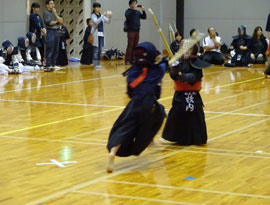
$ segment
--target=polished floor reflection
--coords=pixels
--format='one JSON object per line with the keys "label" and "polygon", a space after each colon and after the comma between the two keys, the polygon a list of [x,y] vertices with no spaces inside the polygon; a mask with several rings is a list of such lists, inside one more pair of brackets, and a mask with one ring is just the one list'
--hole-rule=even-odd
{"label": "polished floor reflection", "polygon": [[[156,145],[149,148],[140,157],[116,158],[116,171],[112,175],[105,172],[107,157],[106,143],[110,128],[129,100],[126,95],[126,83],[121,74],[126,68],[121,60],[112,62],[103,62],[103,70],[95,70],[90,67],[84,67],[74,64],[68,68],[50,73],[33,73],[18,75],[0,76],[0,105],[1,109],[0,122],[0,204],[9,205],[31,204],[88,205],[164,204],[209,204],[213,205],[224,204],[228,205],[251,204],[270,204],[270,105],[270,79],[264,79],[263,72],[266,66],[256,66],[249,68],[235,68],[213,67],[204,71],[204,79],[202,95],[204,101],[209,139],[207,146],[199,146],[183,147],[171,145]],[[173,83],[167,74],[164,79],[162,97],[160,101],[169,111],[173,94]],[[156,138],[160,138],[160,132]]]}

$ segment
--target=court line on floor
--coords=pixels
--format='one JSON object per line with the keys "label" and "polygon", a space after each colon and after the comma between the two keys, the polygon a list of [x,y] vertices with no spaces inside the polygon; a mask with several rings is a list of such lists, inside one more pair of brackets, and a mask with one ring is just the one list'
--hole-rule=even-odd
{"label": "court line on floor", "polygon": [[97,107],[114,108],[125,108],[125,106],[120,106],[106,105],[90,104],[71,103],[56,102],[40,101],[36,101],[20,100],[10,100],[0,99],[0,102],[9,102],[26,103],[30,103],[41,104],[45,104],[62,105],[78,106],[93,107]]}
{"label": "court line on floor", "polygon": [[50,142],[66,143],[73,144],[89,145],[93,145],[104,146],[105,148],[106,144],[102,143],[89,142],[75,141],[59,139],[60,140],[54,139],[38,138],[25,137],[21,136],[23,137],[15,136],[6,136],[2,135],[4,136],[0,136],[0,139],[5,139],[3,138],[10,139],[27,140],[35,141]]}
{"label": "court line on floor", "polygon": [[[84,115],[71,118],[70,118],[63,120],[55,121],[48,123],[41,124],[36,126],[28,127],[15,130],[5,132],[1,133],[0,132],[0,136],[2,135],[6,135],[18,132],[29,130],[46,126],[51,125],[58,124],[56,123],[61,123],[74,120],[76,119],[80,119],[86,117],[102,114],[108,113],[110,112],[114,112],[114,111],[122,109],[122,107],[120,108],[116,108],[111,110],[105,111],[94,113],[88,115]],[[261,104],[268,102],[269,101],[266,101],[251,105],[250,105],[246,107],[242,107],[242,108],[231,111],[232,112],[233,112],[245,109]],[[221,115],[214,116],[206,119],[207,120],[215,119],[221,116],[223,116],[223,114],[219,114]]]}
{"label": "court line on floor", "polygon": [[[257,103],[247,106],[236,109],[229,111],[232,113],[247,109],[253,107],[264,104],[268,102],[270,102],[270,100],[265,100],[265,101]],[[211,117],[207,118],[206,121],[218,118],[221,116],[223,116],[226,114],[218,114],[218,115]]]}
{"label": "court line on floor", "polygon": [[64,195],[72,192],[100,182],[117,176],[128,172],[139,168],[144,167],[148,165],[159,161],[164,159],[168,157],[174,156],[174,155],[179,153],[183,150],[187,149],[189,148],[183,148],[185,149],[173,151],[167,154],[148,161],[144,161],[140,164],[135,164],[134,166],[128,167],[124,169],[116,171],[114,173],[96,178],[96,179],[81,183],[54,193],[49,195],[30,202],[26,203],[26,205],[36,205],[47,201],[52,199],[57,198]]}
{"label": "court line on floor", "polygon": [[[269,102],[268,100],[261,102],[250,105],[233,110],[229,111],[231,112],[226,112],[227,115],[227,113],[231,113],[236,112],[242,110],[243,110],[256,106]],[[206,118],[206,121],[218,118],[226,114],[221,114],[223,113],[221,112],[220,112],[220,114],[212,117]],[[88,134],[89,133],[95,132],[93,133],[100,131],[98,130],[96,131],[92,131],[79,134],[79,136],[83,136]],[[66,137],[62,139],[69,139],[73,138],[82,139],[82,138],[75,137],[73,136],[68,136],[70,137]],[[110,129],[112,127],[105,127],[107,128],[102,128],[102,131]],[[170,109],[165,109],[168,110]],[[78,136],[77,134],[76,136]]]}
{"label": "court line on floor", "polygon": [[66,120],[60,120],[51,122],[38,125],[24,128],[0,133],[0,137],[2,135],[6,135],[18,132],[26,131],[29,130],[42,127],[50,125],[52,125],[65,122],[74,120],[96,115],[103,114],[116,111],[121,109],[123,108],[116,108],[114,109],[108,110],[106,111],[98,112],[86,115],[79,116],[65,119]]}
{"label": "court line on floor", "polygon": [[[270,156],[267,157],[267,156],[252,155],[240,154],[223,153],[218,152],[214,152],[210,151],[210,152],[206,150],[205,152],[201,151],[191,150],[187,150],[184,152],[191,153],[199,154],[214,155],[229,156],[240,158],[239,157],[249,158],[264,159],[270,159]],[[255,154],[254,152],[253,154]]]}
{"label": "court line on floor", "polygon": [[[0,99],[0,101],[5,102],[15,102],[28,103],[32,103],[49,104],[67,105],[76,106],[83,106],[96,107],[100,107],[117,108],[123,108],[126,106],[121,106],[105,105],[87,104],[71,103],[55,102],[37,101],[18,100],[10,100]],[[262,79],[262,77],[259,78],[251,79],[250,80],[242,81],[236,83],[226,84],[228,85],[219,86],[212,88],[208,89],[211,90],[218,88],[224,87],[228,87],[232,85],[240,84],[248,82],[251,82],[260,79]],[[232,96],[228,96],[222,99],[228,99],[242,95],[244,95],[244,93],[242,93]],[[169,97],[167,97],[159,99],[159,101],[167,100],[168,99],[172,99],[173,97],[171,96]],[[220,99],[217,99],[212,102],[220,101]],[[206,90],[202,90],[201,92],[205,91]],[[208,102],[204,103],[207,104],[207,103]],[[1,95],[1,91],[0,93]]]}
{"label": "court line on floor", "polygon": [[[258,103],[243,107],[233,110],[232,110],[229,112],[218,112],[215,114],[220,114],[212,117],[206,118],[206,121],[218,118],[224,115],[229,115],[229,113],[234,114],[233,112],[235,112],[246,109],[263,104],[269,102],[268,100],[265,101]],[[95,131],[93,131],[82,133],[78,135],[75,136],[83,136],[93,132],[98,132],[99,130]],[[72,136],[68,136],[70,137],[66,137],[62,139],[68,139],[72,138],[83,139],[81,138],[76,137]],[[101,128],[102,131],[110,129],[112,127]],[[254,116],[257,114],[250,114],[250,116]],[[241,113],[237,114],[234,115],[240,115],[241,117],[242,113]],[[265,116],[258,115],[258,117],[263,117]],[[248,114],[243,114],[244,116],[248,116]],[[171,109],[166,109],[166,111],[170,110]],[[208,112],[206,111],[205,111],[206,113]]]}
{"label": "court line on floor", "polygon": [[234,145],[246,146],[255,147],[260,147],[269,148],[270,146],[269,144],[268,146],[266,145],[252,144],[250,143],[244,143],[234,142],[236,143],[232,142],[215,142],[215,144]]}
{"label": "court line on floor", "polygon": [[[133,166],[129,167],[126,168],[122,170],[118,170],[111,174],[110,175],[102,176],[93,180],[90,180],[86,182],[72,186],[68,188],[54,193],[30,202],[26,204],[29,205],[34,205],[39,204],[44,202],[61,196],[69,193],[86,187],[100,182],[117,176],[128,172],[154,163],[164,159],[175,155],[185,151],[193,147],[194,146],[189,146],[191,147],[184,147],[184,148],[180,150],[176,150],[169,153],[148,161],[141,164],[137,164]],[[213,138],[207,141],[210,142],[219,139],[228,135],[230,135],[248,128],[255,125],[253,123],[248,126],[242,127],[244,128],[234,130],[223,134]],[[256,122],[256,126],[257,125],[267,120],[265,119],[262,121]]]}
{"label": "court line on floor", "polygon": [[94,195],[108,197],[117,198],[126,199],[130,199],[142,201],[155,202],[167,204],[171,204],[188,205],[201,205],[201,203],[195,203],[183,202],[177,201],[165,200],[152,198],[144,197],[139,197],[123,195],[113,194],[104,193],[89,191],[74,191],[70,193],[75,193],[87,195]]}
{"label": "court line on floor", "polygon": [[[227,156],[240,157],[251,158],[266,159],[270,159],[270,156],[264,156],[266,155],[270,155],[270,153],[264,153],[260,154],[255,152],[249,152],[238,150],[228,150],[222,149],[202,148],[201,149],[194,147],[191,148],[195,149],[204,150],[204,153],[203,151],[189,150],[185,150],[181,152],[184,153],[188,152],[192,153],[207,154],[218,155]],[[31,138],[25,137],[5,136],[0,136],[0,140],[5,138],[9,139],[28,140],[36,141],[49,142],[66,143],[73,144],[90,145],[101,146],[105,148],[107,144],[103,142],[102,143],[88,142],[77,141],[57,140],[49,139]],[[171,151],[180,150],[178,149],[182,146],[161,145],[157,147],[151,147],[148,149],[160,151],[164,150]],[[235,154],[237,153],[244,153],[242,154]],[[227,153],[222,153],[224,152],[229,152]],[[101,171],[101,173],[103,172],[105,171]],[[253,154],[255,155],[250,155]]]}
{"label": "court line on floor", "polygon": [[[270,152],[256,153],[256,151],[252,152],[250,151],[234,150],[224,149],[216,148],[204,147],[206,148],[196,147],[194,145],[193,149],[200,150],[209,151],[207,150],[214,151],[225,152],[236,153],[251,154],[255,154],[261,156],[266,155],[270,155]],[[172,147],[179,148],[179,146],[171,146],[171,145],[168,147]]]}
{"label": "court line on floor", "polygon": [[222,89],[222,91],[228,91],[235,92],[239,92],[244,93],[242,92],[246,93],[250,93],[248,92],[253,93],[268,93],[268,91],[266,90],[257,90],[251,91],[253,90],[248,90],[234,89],[233,90],[227,89]]}
{"label": "court line on floor", "polygon": [[76,138],[82,136],[95,133],[102,131],[108,130],[112,128],[112,126],[108,127],[107,127],[92,131],[86,132],[71,136],[63,138],[64,139]]}
{"label": "court line on floor", "polygon": [[[84,115],[71,118],[66,119],[64,120],[60,120],[51,122],[38,125],[30,127],[28,127],[20,129],[9,131],[1,133],[0,132],[0,136],[3,135],[5,135],[15,133],[17,132],[29,130],[46,126],[51,125],[52,125],[65,122],[74,120],[79,119],[86,117],[102,114],[103,114],[116,111],[118,110],[122,110],[123,108],[124,107],[120,107],[118,108],[113,109],[106,111],[105,111],[94,113],[88,115]],[[220,117],[222,114],[218,115],[208,119],[212,119]],[[238,111],[246,108],[245,107],[241,108],[230,112]],[[256,104],[248,106],[248,108],[254,106],[258,105]],[[262,102],[258,104],[261,104],[265,102]]]}
{"label": "court line on floor", "polygon": [[230,131],[228,135],[228,133],[222,134],[219,135],[208,140],[208,142],[210,142],[224,137],[225,136],[230,135],[230,133],[233,134],[237,132],[239,132],[249,128],[260,124],[270,120],[270,119],[265,119],[258,121],[254,123],[252,123],[246,126]]}
{"label": "court line on floor", "polygon": [[[42,101],[38,101],[22,100],[12,99],[14,100],[6,99],[0,99],[0,102],[8,102],[25,103],[29,103],[44,104],[61,105],[78,106],[93,107],[97,107],[114,108],[125,108],[125,106],[120,106],[108,105],[90,104],[72,103],[58,102]],[[216,102],[223,100],[234,98],[243,95],[245,95],[245,93],[239,93],[241,94],[237,94],[221,98],[218,98],[214,100],[209,101],[204,103],[205,105]]]}
{"label": "court line on floor", "polygon": [[[55,124],[69,121],[82,118],[91,116],[99,114],[102,114],[115,111],[118,110],[123,109],[122,106],[121,108],[117,108],[107,111],[100,112],[87,115],[84,115],[75,117],[62,120],[55,121],[38,125],[21,129],[10,131],[2,133],[0,133],[0,136],[18,132],[23,131],[29,130],[46,126]],[[250,82],[257,80],[262,79],[262,77],[259,78],[251,79],[250,80],[242,81],[236,83],[226,84],[228,85],[218,86],[219,87],[227,87],[232,85],[245,83]],[[165,99],[170,99],[168,98],[162,98]],[[216,88],[211,88],[214,89]],[[170,98],[172,98],[171,96]],[[162,100],[161,98],[160,100]],[[212,119],[214,119],[213,117]]]}
{"label": "court line on floor", "polygon": [[213,114],[217,114],[230,115],[234,115],[247,116],[262,117],[270,117],[270,115],[262,114],[245,113],[241,113],[227,112],[219,112],[209,111],[205,111],[205,113]]}
{"label": "court line on floor", "polygon": [[163,185],[155,184],[141,183],[124,181],[108,180],[107,180],[104,182],[112,183],[130,185],[134,185],[147,187],[158,188],[170,189],[177,190],[194,192],[209,193],[225,195],[229,195],[245,197],[256,198],[270,199],[270,196],[258,195],[254,194],[250,194],[234,192],[218,191],[214,190],[202,189],[191,188],[175,186]]}
{"label": "court line on floor", "polygon": [[120,77],[123,75],[111,75],[113,76],[108,76],[96,78],[94,78],[83,80],[72,81],[63,83],[52,84],[48,85],[40,86],[33,87],[20,89],[5,91],[0,91],[0,94],[2,94],[16,92],[27,90],[40,89],[40,88],[53,87],[63,85],[73,84],[77,83],[88,82],[98,80],[108,79],[113,78]]}

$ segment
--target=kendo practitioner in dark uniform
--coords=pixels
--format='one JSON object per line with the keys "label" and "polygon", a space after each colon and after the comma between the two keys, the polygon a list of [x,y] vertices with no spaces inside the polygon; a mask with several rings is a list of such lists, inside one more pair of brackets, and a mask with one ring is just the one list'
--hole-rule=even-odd
{"label": "kendo practitioner in dark uniform", "polygon": [[[202,145],[207,143],[207,132],[204,113],[203,108],[203,104],[202,99],[200,95],[201,86],[203,74],[202,69],[206,68],[212,65],[196,57],[200,47],[196,44],[179,60],[179,62],[171,68],[170,74],[171,78],[175,81],[175,92],[172,104],[172,108],[169,112],[167,121],[165,127],[163,131],[161,142],[165,142],[165,140],[177,143],[181,145]],[[184,43],[188,40],[181,41],[180,50]],[[193,30],[193,34],[197,31]]]}
{"label": "kendo practitioner in dark uniform", "polygon": [[[58,31],[60,39],[59,46],[59,54],[57,60],[56,65],[60,66],[64,66],[68,65],[67,48],[66,50],[67,44],[67,40],[70,39],[70,36],[68,31],[66,27],[62,23],[60,24],[59,22],[59,26]],[[60,17],[62,17],[61,15]]]}
{"label": "kendo practitioner in dark uniform", "polygon": [[108,172],[112,172],[114,168],[114,160],[115,156],[126,157],[133,155],[139,156],[153,140],[154,137],[160,128],[166,115],[163,106],[156,101],[160,98],[161,89],[160,84],[168,66],[167,60],[163,60],[158,64],[154,64],[159,53],[153,44],[148,42],[145,42],[138,45],[135,49],[135,64],[123,74],[127,76],[128,96],[130,97],[130,101],[122,113],[114,124],[109,136],[107,147],[109,154],[109,161],[107,169]]}
{"label": "kendo practitioner in dark uniform", "polygon": [[90,34],[91,36],[92,25],[93,27],[93,22],[90,17],[88,20],[87,18],[87,28],[86,28],[83,40],[84,40],[83,49],[81,58],[80,63],[84,65],[91,65],[93,62],[93,45],[89,42],[88,41]]}
{"label": "kendo practitioner in dark uniform", "polygon": [[246,26],[243,25],[238,28],[238,35],[234,36],[233,37],[233,41],[231,44],[230,50],[235,50],[235,54],[232,59],[230,63],[225,63],[224,65],[225,67],[229,67],[244,66],[242,67],[248,66],[249,62],[249,56],[250,52],[248,48],[249,41],[251,40],[251,36],[247,35],[246,32]]}
{"label": "kendo practitioner in dark uniform", "polygon": [[40,9],[40,4],[36,2],[34,2],[31,6],[31,12],[29,22],[29,32],[35,33],[37,37],[36,44],[40,52],[42,62],[44,59],[44,49],[46,30],[42,19],[38,13]]}

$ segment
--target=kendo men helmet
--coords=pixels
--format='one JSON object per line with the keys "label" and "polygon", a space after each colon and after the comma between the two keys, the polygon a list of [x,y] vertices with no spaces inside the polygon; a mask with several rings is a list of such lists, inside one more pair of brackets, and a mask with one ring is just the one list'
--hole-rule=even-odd
{"label": "kendo men helmet", "polygon": [[246,36],[246,26],[245,25],[241,25],[238,29],[238,32],[239,36]]}
{"label": "kendo men helmet", "polygon": [[151,65],[155,63],[156,59],[157,56],[161,54],[160,53],[156,48],[151,42],[143,42],[136,46],[135,51],[135,57],[136,63],[146,65]]}

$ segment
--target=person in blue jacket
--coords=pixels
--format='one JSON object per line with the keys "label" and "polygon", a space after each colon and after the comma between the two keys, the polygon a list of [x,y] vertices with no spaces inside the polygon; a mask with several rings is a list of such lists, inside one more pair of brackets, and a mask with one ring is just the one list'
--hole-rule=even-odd
{"label": "person in blue jacket", "polygon": [[155,64],[156,58],[160,53],[158,52],[153,44],[149,42],[145,42],[138,45],[135,49],[135,64],[123,74],[127,77],[127,93],[130,98],[130,101],[122,113],[114,124],[109,136],[107,147],[109,154],[107,172],[113,172],[114,168],[114,162],[115,156],[126,157],[133,155],[140,155],[148,146],[152,142],[154,137],[160,128],[166,115],[163,106],[156,101],[160,98],[161,89],[160,85],[163,77],[168,67],[168,63],[167,60],[162,60],[159,64]]}

